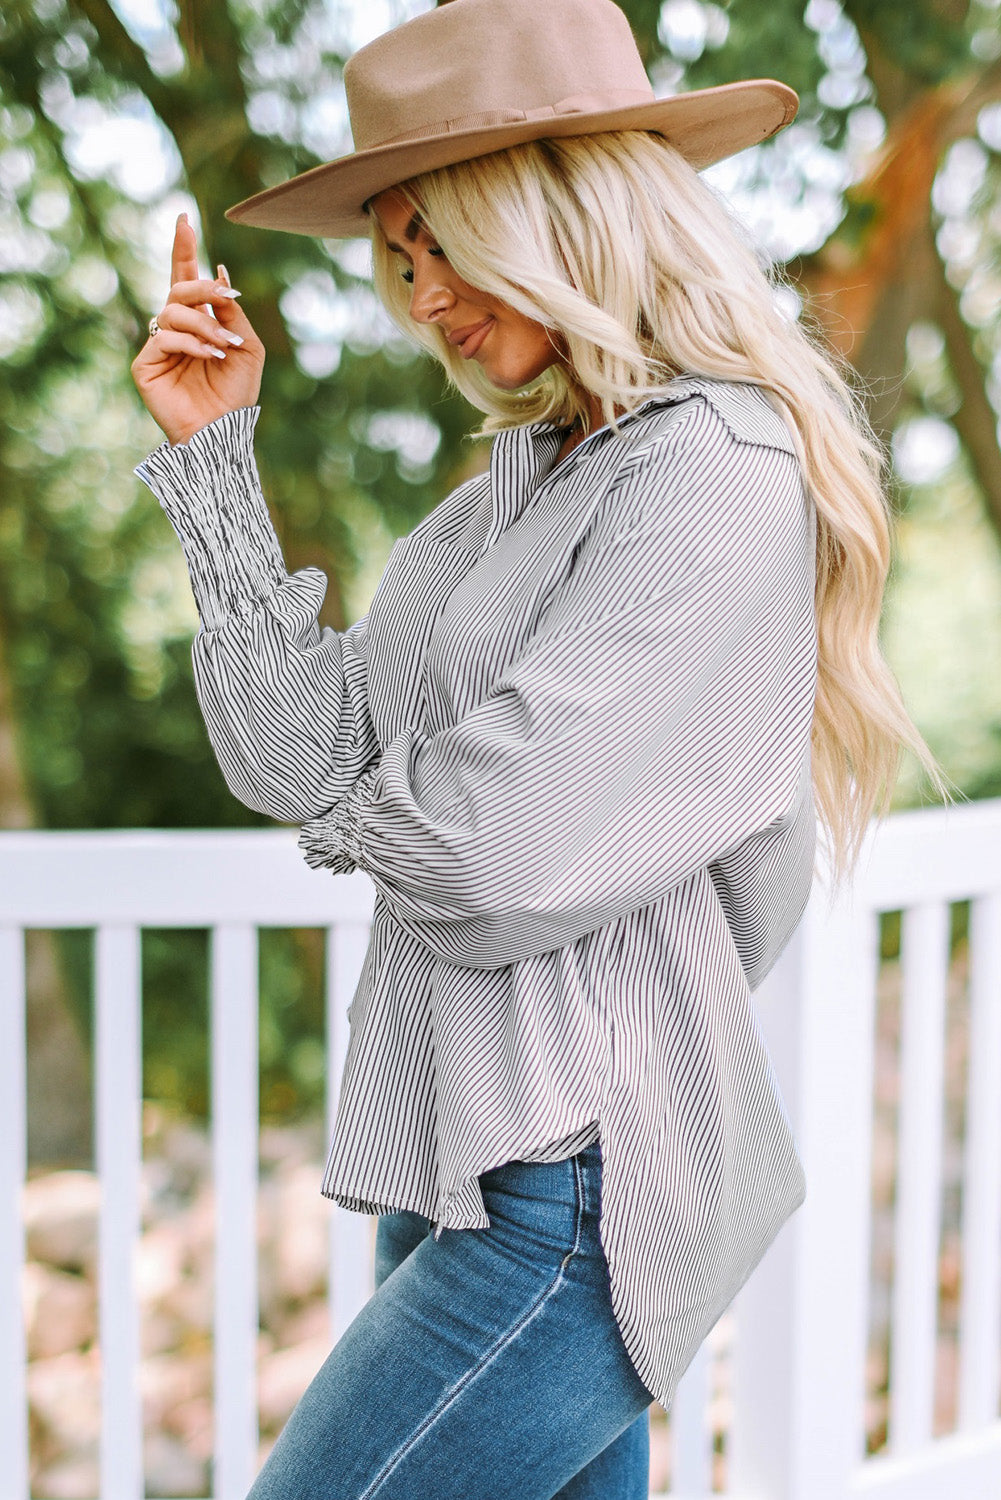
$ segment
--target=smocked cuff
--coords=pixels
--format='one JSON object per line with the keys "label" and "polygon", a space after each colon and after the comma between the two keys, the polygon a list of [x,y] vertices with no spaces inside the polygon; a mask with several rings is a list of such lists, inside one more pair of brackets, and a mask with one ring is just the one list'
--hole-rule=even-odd
{"label": "smocked cuff", "polygon": [[346,873],[364,866],[361,835],[361,819],[375,797],[375,781],[377,771],[376,767],[360,776],[348,794],[326,813],[303,824],[298,842],[308,865],[315,869],[325,868],[335,873]]}
{"label": "smocked cuff", "polygon": [[216,629],[243,606],[269,597],[289,578],[262,492],[253,450],[253,434],[261,408],[254,406],[227,413],[195,433],[186,443],[173,446],[166,441],[133,470],[158,499],[179,538],[188,566],[194,595],[204,627]]}

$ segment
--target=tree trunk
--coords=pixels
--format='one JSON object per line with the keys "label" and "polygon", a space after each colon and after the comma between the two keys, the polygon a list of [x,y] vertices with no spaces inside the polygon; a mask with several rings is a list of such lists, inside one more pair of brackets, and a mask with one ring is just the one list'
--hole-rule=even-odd
{"label": "tree trunk", "polygon": [[[26,936],[28,1139],[29,1164],[89,1165],[92,1155],[92,1119],[89,1057],[70,1003],[57,940],[52,932],[34,931]],[[0,630],[0,829],[30,829],[36,821],[19,753],[16,734],[16,710],[5,648],[8,632]]]}

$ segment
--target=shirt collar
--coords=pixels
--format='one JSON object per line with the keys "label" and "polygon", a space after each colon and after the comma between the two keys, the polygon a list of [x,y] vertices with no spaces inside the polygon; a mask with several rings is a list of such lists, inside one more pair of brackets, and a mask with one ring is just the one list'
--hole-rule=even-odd
{"label": "shirt collar", "polygon": [[[566,429],[546,420],[501,431],[494,440],[490,463],[492,514],[489,534],[484,544],[484,550],[490,547],[524,510],[539,486],[556,467],[555,461]],[[623,430],[654,407],[672,404],[690,394],[693,377],[682,376],[671,382],[669,388],[648,398],[631,411],[622,414],[617,420],[617,430]],[[607,423],[587,434],[563,462],[576,462],[587,451],[606,441],[613,430]]]}
{"label": "shirt collar", "polygon": [[[674,378],[668,387],[642,401],[636,408],[624,413],[617,419],[616,428],[620,430],[630,425],[642,415],[655,407],[673,404],[691,394],[693,386],[704,383],[704,377],[681,375]],[[612,431],[611,425],[606,423],[590,432],[573,451],[577,454],[595,439]],[[538,422],[523,430],[536,433],[549,433],[561,432],[565,430],[550,422]]]}

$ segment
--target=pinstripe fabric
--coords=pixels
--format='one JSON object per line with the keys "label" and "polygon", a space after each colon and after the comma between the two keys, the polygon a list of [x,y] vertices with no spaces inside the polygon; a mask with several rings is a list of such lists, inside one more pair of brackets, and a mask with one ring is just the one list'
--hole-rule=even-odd
{"label": "pinstripe fabric", "polygon": [[437,1231],[487,1226],[477,1175],[509,1159],[560,1160],[601,1134],[603,1161],[602,1236],[623,1340],[644,1383],[665,1405],[696,1348],[804,1193],[802,1173],[750,998],[787,940],[808,898],[815,845],[809,743],[815,685],[814,520],[788,430],[763,393],[753,387],[687,377],[555,463],[561,435],[543,423],[497,437],[489,473],[464,483],[394,549],[367,618],[341,635],[316,627],[324,580],[314,569],[288,577],[264,508],[252,456],[253,408],[220,419],[181,447],[157,449],[136,471],[160,498],[184,545],[204,626],[193,644],[196,682],[209,733],[231,790],[250,805],[303,826],[302,848],[314,867],[367,870],[377,891],[370,947],[350,1013],[350,1040],[323,1191],[347,1207],[376,1213],[407,1206],[435,1220]]}

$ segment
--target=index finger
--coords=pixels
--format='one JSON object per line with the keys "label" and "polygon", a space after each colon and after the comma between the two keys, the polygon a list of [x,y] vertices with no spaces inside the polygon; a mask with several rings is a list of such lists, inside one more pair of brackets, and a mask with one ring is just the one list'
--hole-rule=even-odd
{"label": "index finger", "polygon": [[198,280],[197,243],[195,233],[186,216],[181,213],[176,222],[171,261],[171,285],[179,281]]}

